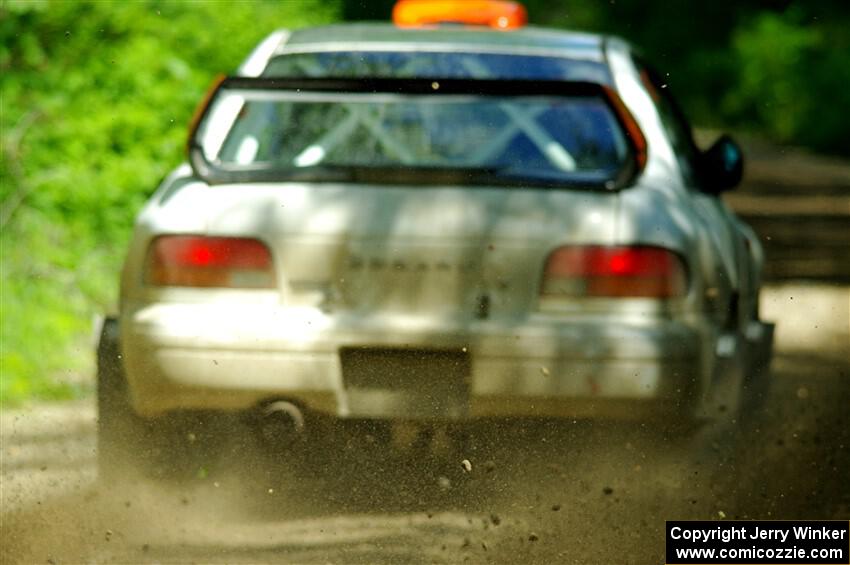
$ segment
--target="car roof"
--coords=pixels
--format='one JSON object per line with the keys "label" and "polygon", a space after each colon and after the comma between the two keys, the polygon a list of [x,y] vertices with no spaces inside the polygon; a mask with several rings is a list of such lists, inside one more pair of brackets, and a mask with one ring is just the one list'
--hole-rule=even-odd
{"label": "car roof", "polygon": [[386,23],[359,23],[355,24],[340,24],[292,30],[276,50],[274,55],[297,52],[340,50],[441,50],[483,52],[501,52],[541,54],[598,61],[604,61],[604,47],[608,37],[603,35],[541,28],[531,26],[508,31],[500,31],[485,27],[476,27],[457,25],[439,25],[424,27],[400,27]]}

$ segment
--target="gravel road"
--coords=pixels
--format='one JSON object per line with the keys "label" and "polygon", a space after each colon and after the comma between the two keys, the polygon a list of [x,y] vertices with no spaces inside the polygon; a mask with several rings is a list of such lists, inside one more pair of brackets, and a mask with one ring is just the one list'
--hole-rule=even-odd
{"label": "gravel road", "polygon": [[469,454],[467,470],[458,461],[447,467],[414,458],[368,468],[344,463],[323,477],[296,477],[285,469],[251,468],[249,462],[180,484],[160,484],[130,476],[120,485],[106,489],[96,484],[95,410],[92,399],[60,404],[41,404],[0,415],[1,563],[636,563],[663,563],[665,519],[774,518],[850,519],[850,287],[788,283],[766,289],[762,304],[763,315],[778,322],[772,389],[763,413],[742,433],[718,428],[705,429],[688,441],[664,439],[648,428],[568,422],[505,432],[488,448]]}

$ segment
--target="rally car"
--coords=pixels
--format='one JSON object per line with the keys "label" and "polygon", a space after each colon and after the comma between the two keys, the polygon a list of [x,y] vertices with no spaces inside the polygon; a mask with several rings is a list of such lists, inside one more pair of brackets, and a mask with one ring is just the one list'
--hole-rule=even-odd
{"label": "rally car", "polygon": [[525,9],[513,2],[431,2],[403,0],[396,5],[393,23],[349,24],[271,33],[233,75],[217,81],[200,107],[189,136],[188,159],[164,180],[139,214],[122,274],[119,313],[104,322],[99,349],[100,451],[103,468],[123,455],[150,456],[149,439],[167,434],[179,420],[177,437],[191,443],[206,429],[198,423],[239,415],[261,422],[272,415],[281,435],[325,439],[336,427],[314,427],[313,422],[437,425],[514,418],[578,418],[685,421],[740,417],[754,409],[766,386],[774,326],[758,318],[763,252],[757,237],[719,198],[741,180],[743,161],[739,147],[725,135],[705,151],[696,146],[688,123],[662,78],[628,43],[618,38],[525,26]]}

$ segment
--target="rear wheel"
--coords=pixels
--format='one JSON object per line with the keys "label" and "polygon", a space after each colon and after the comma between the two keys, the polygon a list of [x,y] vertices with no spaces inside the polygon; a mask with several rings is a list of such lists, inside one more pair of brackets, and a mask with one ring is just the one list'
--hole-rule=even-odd
{"label": "rear wheel", "polygon": [[130,405],[118,340],[118,320],[109,318],[104,321],[97,351],[97,394],[98,416],[97,437],[99,478],[106,482],[115,482],[127,472],[141,468],[149,453],[149,429],[143,420],[137,416]]}
{"label": "rear wheel", "polygon": [[229,434],[231,417],[200,413],[182,412],[154,419],[145,419],[136,414],[129,400],[129,393],[119,345],[117,320],[109,318],[104,322],[97,353],[98,455],[99,478],[106,483],[115,482],[123,477],[138,475],[161,479],[183,479],[207,475],[218,463],[221,439]]}
{"label": "rear wheel", "polygon": [[742,390],[743,397],[741,411],[741,419],[745,422],[751,422],[757,419],[765,404],[770,391],[771,379],[771,371],[770,367],[772,358],[774,325],[758,321],[749,325],[747,338],[751,345],[750,360],[747,373],[743,383]]}

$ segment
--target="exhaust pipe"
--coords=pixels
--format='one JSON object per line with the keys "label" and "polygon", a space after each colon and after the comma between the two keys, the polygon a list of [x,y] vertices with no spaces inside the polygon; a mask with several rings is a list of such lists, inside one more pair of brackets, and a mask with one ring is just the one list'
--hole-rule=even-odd
{"label": "exhaust pipe", "polygon": [[258,425],[258,429],[261,439],[265,442],[279,446],[288,447],[303,439],[305,428],[305,420],[302,410],[294,403],[283,400],[277,400],[264,405],[261,410]]}

